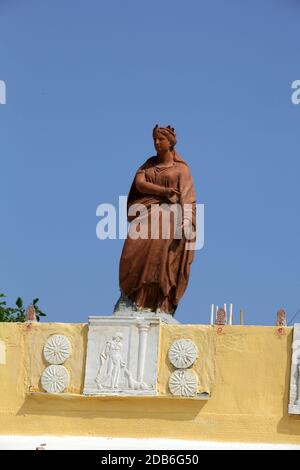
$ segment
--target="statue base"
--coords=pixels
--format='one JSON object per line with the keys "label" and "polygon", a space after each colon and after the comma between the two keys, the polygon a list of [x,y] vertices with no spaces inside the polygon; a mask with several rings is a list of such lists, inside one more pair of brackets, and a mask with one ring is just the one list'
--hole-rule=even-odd
{"label": "statue base", "polygon": [[138,319],[151,319],[155,318],[160,320],[161,322],[169,324],[180,324],[180,322],[175,319],[171,313],[162,312],[158,309],[157,311],[152,311],[149,309],[139,309],[128,297],[121,293],[120,297],[116,304],[114,308],[113,317],[130,317]]}

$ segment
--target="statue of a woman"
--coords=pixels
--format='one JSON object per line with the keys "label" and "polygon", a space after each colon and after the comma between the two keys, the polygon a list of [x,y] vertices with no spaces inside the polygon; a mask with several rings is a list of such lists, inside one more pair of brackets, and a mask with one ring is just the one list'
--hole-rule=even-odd
{"label": "statue of a woman", "polygon": [[[119,272],[121,295],[128,298],[138,310],[161,312],[173,314],[187,286],[190,272],[190,268],[194,255],[194,250],[190,248],[192,239],[188,234],[195,233],[196,211],[196,199],[193,182],[188,166],[180,157],[175,150],[176,136],[174,129],[170,127],[157,127],[153,128],[153,139],[157,155],[149,158],[137,171],[128,196],[128,220],[133,224],[138,221],[142,232],[144,220],[148,236],[141,232],[141,237],[132,237],[130,229],[124,245],[120,261],[120,268]],[[154,227],[154,220],[159,220],[160,225],[165,215],[169,216],[169,224],[167,237],[161,228]],[[136,204],[142,205],[145,209],[144,214],[138,213],[134,215]],[[183,230],[178,231],[178,227]]]}

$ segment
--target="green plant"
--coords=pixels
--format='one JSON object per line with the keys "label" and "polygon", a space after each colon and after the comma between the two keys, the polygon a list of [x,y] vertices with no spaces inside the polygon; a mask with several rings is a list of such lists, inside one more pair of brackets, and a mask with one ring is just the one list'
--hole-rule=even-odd
{"label": "green plant", "polygon": [[[24,322],[26,317],[26,309],[23,302],[22,298],[18,297],[15,303],[16,307],[8,307],[7,302],[3,299],[6,297],[4,293],[0,293],[0,322]],[[40,321],[40,317],[47,315],[41,311],[38,305],[39,299],[37,298],[32,301],[32,304],[35,309],[37,321]]]}

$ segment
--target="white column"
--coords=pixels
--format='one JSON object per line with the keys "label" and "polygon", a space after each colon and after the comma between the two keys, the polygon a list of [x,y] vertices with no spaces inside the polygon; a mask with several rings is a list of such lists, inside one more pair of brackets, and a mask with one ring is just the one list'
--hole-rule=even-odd
{"label": "white column", "polygon": [[138,356],[137,377],[137,381],[141,382],[142,380],[143,382],[143,377],[145,362],[146,354],[147,340],[148,332],[150,328],[149,324],[143,323],[145,324],[140,324],[138,325],[139,335],[139,341]]}

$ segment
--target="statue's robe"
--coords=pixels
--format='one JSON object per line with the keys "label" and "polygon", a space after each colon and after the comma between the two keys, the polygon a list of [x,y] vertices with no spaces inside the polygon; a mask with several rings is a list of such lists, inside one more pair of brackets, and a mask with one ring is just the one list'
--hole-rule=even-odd
{"label": "statue's robe", "polygon": [[[194,257],[194,249],[186,249],[195,239],[187,239],[184,234],[181,238],[174,234],[174,224],[181,220],[175,218],[169,208],[176,202],[182,209],[182,220],[190,219],[194,233],[196,229],[196,197],[192,177],[186,163],[174,151],[174,162],[168,165],[158,164],[157,156],[151,157],[139,168],[136,174],[144,173],[146,181],[160,186],[173,188],[180,191],[180,196],[173,196],[171,201],[149,194],[144,194],[138,191],[134,179],[128,197],[128,220],[131,224],[128,235],[125,241],[120,261],[119,275],[121,292],[134,302],[141,309],[170,313],[174,313],[188,283],[190,272],[190,266]],[[162,213],[168,216],[170,221],[170,234],[167,238],[163,238],[162,227]],[[130,210],[134,212],[133,204],[143,204],[146,209],[143,214],[130,215]],[[134,229],[135,234],[140,230],[145,232],[145,226],[148,231],[148,237],[132,239],[130,235]],[[160,221],[159,232],[156,232],[156,238],[151,237],[151,231],[155,230],[153,221],[157,216]],[[168,203],[168,207],[162,205]]]}

